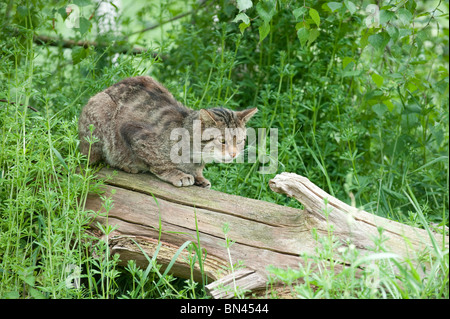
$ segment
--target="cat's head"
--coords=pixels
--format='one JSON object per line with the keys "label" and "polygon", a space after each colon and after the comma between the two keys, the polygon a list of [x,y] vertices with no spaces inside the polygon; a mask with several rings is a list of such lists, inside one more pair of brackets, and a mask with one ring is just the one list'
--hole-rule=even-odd
{"label": "cat's head", "polygon": [[234,111],[224,108],[212,108],[210,109],[201,109],[199,113],[199,117],[202,124],[202,133],[203,157],[218,162],[232,162],[243,150],[245,145],[246,133],[245,125],[257,111],[257,107],[241,111]]}

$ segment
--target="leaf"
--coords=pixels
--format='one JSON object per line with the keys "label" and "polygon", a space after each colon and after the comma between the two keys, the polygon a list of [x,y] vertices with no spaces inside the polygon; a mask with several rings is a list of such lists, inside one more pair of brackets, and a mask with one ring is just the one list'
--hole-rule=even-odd
{"label": "leaf", "polygon": [[392,25],[388,26],[385,29],[389,35],[391,39],[395,42],[398,38],[399,36],[399,32],[397,27]]}
{"label": "leaf", "polygon": [[354,62],[354,59],[351,57],[345,57],[342,61],[342,65],[344,70],[351,62]]}
{"label": "leaf", "polygon": [[349,0],[345,0],[344,3],[347,8],[351,14],[352,16],[357,10],[357,8],[353,2]]}
{"label": "leaf", "polygon": [[251,25],[249,24],[247,24],[243,22],[239,24],[239,28],[241,33],[243,34],[246,28],[247,28]]}
{"label": "leaf", "polygon": [[385,46],[387,45],[390,39],[390,37],[387,32],[383,32],[385,31],[369,36],[368,38],[368,41],[375,49],[384,50]]}
{"label": "leaf", "polygon": [[159,280],[156,286],[159,286],[160,282],[165,279],[170,270],[175,263],[181,253],[191,242],[192,241],[186,241],[183,245],[179,247],[177,251],[172,258],[170,262],[162,275]]}
{"label": "leaf", "polygon": [[309,13],[309,14],[318,27],[320,26],[320,18],[319,14],[316,9],[310,8]]}
{"label": "leaf", "polygon": [[378,74],[376,73],[372,73],[371,77],[374,82],[377,86],[378,88],[382,87],[384,80],[384,78]]}
{"label": "leaf", "polygon": [[[171,8],[168,10],[172,10],[170,12],[174,15],[180,14],[182,11],[182,9],[180,8],[175,9]],[[120,9],[118,8],[116,4],[112,3],[114,2],[112,1],[109,3],[115,8],[118,13]]]}
{"label": "leaf", "polygon": [[420,114],[422,112],[422,108],[417,104],[415,103],[411,103],[406,105],[405,110],[407,114],[414,113]]}
{"label": "leaf", "polygon": [[418,60],[416,61],[412,61],[410,62],[412,66],[413,65],[418,65],[425,64],[429,62],[428,60]]}
{"label": "leaf", "polygon": [[17,8],[17,12],[19,16],[23,17],[27,17],[29,13],[29,9],[25,6],[18,6]]}
{"label": "leaf", "polygon": [[300,22],[296,24],[295,28],[297,29],[295,30],[298,30],[303,27],[309,29],[310,29],[310,27],[307,21],[306,20],[301,22]]}
{"label": "leaf", "polygon": [[392,112],[395,106],[392,102],[391,100],[386,100],[382,102],[387,106],[387,107],[390,113],[391,112]]}
{"label": "leaf", "polygon": [[46,297],[38,290],[34,288],[30,288],[29,291],[33,299],[46,299]]}
{"label": "leaf", "polygon": [[317,29],[311,29],[309,33],[308,42],[308,46],[310,46],[317,38],[320,34],[320,31]]}
{"label": "leaf", "polygon": [[301,28],[304,27],[304,23],[302,22],[298,22],[300,23],[296,23],[295,27],[297,31]]}
{"label": "leaf", "polygon": [[293,13],[295,17],[297,20],[301,17],[305,15],[307,11],[307,8],[305,7],[300,7],[302,8],[298,8],[293,11]]}
{"label": "leaf", "polygon": [[91,25],[90,21],[84,17],[80,17],[79,20],[79,28],[75,28],[82,34],[80,35],[83,35],[88,32]]}
{"label": "leaf", "polygon": [[376,89],[371,91],[370,91],[366,93],[364,97],[365,101],[379,101],[382,96],[384,95],[383,91],[379,90],[380,89]]}
{"label": "leaf", "polygon": [[397,13],[398,17],[402,24],[406,26],[410,24],[412,20],[413,16],[410,11],[404,8],[400,8]]}
{"label": "leaf", "polygon": [[78,6],[86,6],[91,5],[91,1],[89,0],[74,0],[73,3],[74,4]]}
{"label": "leaf", "polygon": [[2,298],[9,299],[16,299],[20,298],[20,295],[18,291],[9,291],[11,292],[4,293],[2,296]]}
{"label": "leaf", "polygon": [[24,276],[23,279],[25,283],[31,286],[34,286],[35,284],[35,276],[31,275],[26,275],[28,276]]}
{"label": "leaf", "polygon": [[237,0],[237,1],[236,5],[240,12],[243,11],[244,11],[252,7],[253,5],[252,1],[250,0]]}
{"label": "leaf", "polygon": [[66,10],[66,8],[64,7],[59,8],[56,12],[58,12],[60,14],[64,21],[65,21],[65,20],[68,16]]}
{"label": "leaf", "polygon": [[302,47],[305,46],[305,45],[309,38],[309,30],[305,28],[301,28],[297,31],[297,35],[300,41]]}
{"label": "leaf", "polygon": [[248,16],[243,12],[242,12],[238,14],[232,22],[236,22],[236,23],[240,21],[242,21],[246,24],[248,25],[250,24],[250,20]]}
{"label": "leaf", "polygon": [[369,43],[368,40],[369,35],[370,37],[370,32],[369,34],[368,29],[366,29],[365,31],[364,29],[362,36],[361,34],[360,43],[361,49],[364,49],[367,45]]}
{"label": "leaf", "polygon": [[380,103],[372,106],[372,110],[377,114],[377,116],[381,118],[388,110],[387,106],[385,104],[381,103]]}
{"label": "leaf", "polygon": [[391,11],[387,10],[381,10],[379,13],[379,23],[382,25],[386,25],[391,19],[395,17],[395,13]]}
{"label": "leaf", "polygon": [[85,48],[81,47],[74,47],[72,50],[71,57],[72,55],[72,61],[73,65],[75,65],[79,63],[84,59],[85,59],[87,55],[87,51]]}
{"label": "leaf", "polygon": [[260,16],[264,21],[266,23],[270,22],[270,21],[276,12],[276,1],[274,0],[260,0],[256,6],[256,10]]}
{"label": "leaf", "polygon": [[[449,157],[447,156],[441,156],[437,158],[436,158],[429,162],[425,164],[411,172],[412,173],[414,173],[432,165],[438,162],[442,162],[441,161],[445,163],[446,161],[448,164]],[[444,135],[443,134],[442,130],[439,131],[440,135]],[[432,130],[433,135],[437,134],[436,133],[435,134]],[[441,139],[443,139],[442,136]]]}
{"label": "leaf", "polygon": [[259,31],[260,41],[259,41],[260,43],[266,38],[270,31],[270,26],[268,22],[264,22],[260,27],[259,25]]}
{"label": "leaf", "polygon": [[333,12],[334,12],[341,8],[342,7],[342,3],[338,2],[328,2],[327,5],[331,10]]}
{"label": "leaf", "polygon": [[410,0],[405,3],[405,5],[406,9],[410,11],[410,12],[414,12],[417,6],[416,2],[414,0]]}
{"label": "leaf", "polygon": [[69,173],[69,169],[68,167],[58,150],[57,150],[52,146],[51,148],[55,155],[58,159],[60,162]]}

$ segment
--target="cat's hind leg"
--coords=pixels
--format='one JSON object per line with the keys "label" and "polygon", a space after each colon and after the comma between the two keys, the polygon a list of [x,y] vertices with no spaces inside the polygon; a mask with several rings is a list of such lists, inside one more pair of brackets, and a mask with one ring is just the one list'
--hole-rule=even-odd
{"label": "cat's hind leg", "polygon": [[[96,164],[102,161],[103,159],[103,154],[102,147],[101,143],[98,142],[91,145],[90,150],[88,149],[87,153],[89,154],[89,164]],[[89,148],[89,144],[87,147]]]}
{"label": "cat's hind leg", "polygon": [[103,150],[104,143],[106,142],[108,134],[106,133],[111,131],[110,123],[116,107],[115,103],[107,93],[100,92],[89,100],[88,104],[83,109],[79,118],[78,127],[80,143],[79,147],[82,154],[89,156],[89,163],[94,164],[106,159]]}
{"label": "cat's hind leg", "polygon": [[89,143],[88,139],[92,137],[91,136],[87,134],[86,130],[82,131],[80,128],[79,132],[79,136],[80,140],[79,148],[81,153],[89,157],[89,164],[95,164],[101,161],[102,161],[103,157],[103,143],[99,140],[98,140],[93,143]]}

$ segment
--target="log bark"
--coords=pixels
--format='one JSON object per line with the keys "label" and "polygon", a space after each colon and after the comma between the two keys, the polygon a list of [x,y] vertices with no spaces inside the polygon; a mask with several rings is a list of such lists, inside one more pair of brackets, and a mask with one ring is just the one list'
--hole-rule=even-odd
{"label": "log bark", "polygon": [[[334,227],[334,235],[344,243],[352,242],[362,253],[371,253],[372,237],[378,235],[378,227],[383,227],[390,251],[404,257],[431,246],[429,236],[424,230],[397,223],[354,208],[329,195],[305,178],[291,173],[282,173],[271,180],[269,184],[272,190],[298,199],[306,209],[301,210],[206,189],[195,186],[178,188],[160,180],[151,174],[129,174],[119,171],[114,174],[112,169],[104,168],[98,174],[98,178],[107,178],[103,196],[111,197],[114,204],[106,216],[100,195],[90,194],[87,200],[86,209],[94,211],[95,221],[117,227],[107,239],[111,252],[119,254],[121,264],[126,265],[129,260],[135,260],[138,266],[145,267],[149,264],[143,250],[151,259],[157,250],[156,261],[163,266],[162,271],[167,267],[179,248],[188,240],[200,246],[203,252],[207,252],[203,264],[204,279],[198,261],[195,265],[193,275],[195,281],[207,280],[206,291],[215,298],[232,298],[235,294],[235,287],[253,292],[265,291],[268,284],[268,266],[297,268],[302,262],[301,253],[315,254],[316,242],[312,234],[313,227],[320,233],[326,234],[330,224]],[[184,278],[191,278],[191,269],[188,261],[190,252],[183,250],[169,272],[173,275]],[[227,237],[235,243],[227,250],[223,226],[226,222],[229,226]],[[241,261],[245,267],[231,272],[230,257],[233,264]],[[103,238],[94,221],[92,231],[98,238]],[[438,242],[442,242],[442,236],[436,234]],[[329,211],[327,219],[323,210]]]}

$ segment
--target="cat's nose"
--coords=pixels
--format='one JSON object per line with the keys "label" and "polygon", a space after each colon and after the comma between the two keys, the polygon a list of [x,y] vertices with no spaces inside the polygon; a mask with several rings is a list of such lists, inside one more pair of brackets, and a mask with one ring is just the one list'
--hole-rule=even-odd
{"label": "cat's nose", "polygon": [[232,151],[228,154],[233,158],[235,158],[237,156],[237,152],[236,151]]}

